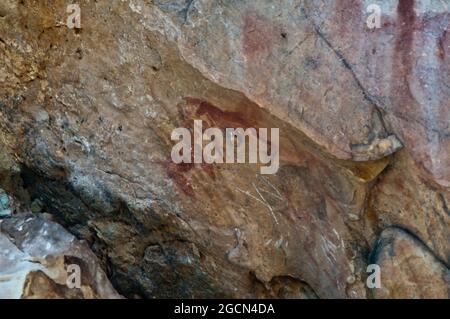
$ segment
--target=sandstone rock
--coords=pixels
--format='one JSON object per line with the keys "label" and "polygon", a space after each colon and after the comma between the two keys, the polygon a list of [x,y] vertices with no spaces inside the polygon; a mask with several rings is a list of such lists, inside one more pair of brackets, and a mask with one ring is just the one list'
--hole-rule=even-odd
{"label": "sandstone rock", "polygon": [[393,228],[383,231],[376,245],[372,254],[372,261],[380,266],[382,270],[381,277],[382,284],[380,289],[374,289],[373,291],[375,298],[437,298],[446,299],[450,298],[450,270],[434,256],[422,243],[406,232],[402,230]]}
{"label": "sandstone rock", "polygon": [[[178,6],[169,5],[166,1],[155,1],[155,7],[145,5],[145,1],[130,1],[130,7],[137,13],[147,29],[162,32],[176,42],[185,60],[198,69],[207,77],[223,86],[244,92],[250,99],[301,130],[337,157],[367,160],[384,157],[401,147],[400,138],[417,163],[421,164],[429,178],[446,187],[450,186],[448,130],[450,89],[445,85],[449,80],[448,53],[449,39],[447,29],[450,17],[445,3],[410,0],[386,0],[381,6],[381,29],[371,30],[366,25],[368,3],[364,1],[301,0],[288,3],[265,1],[255,4],[251,1],[233,2],[219,6],[210,1],[176,2]],[[385,149],[379,147],[379,141],[392,145]]]}
{"label": "sandstone rock", "polygon": [[450,200],[450,193],[448,189],[440,187],[436,184],[429,184],[424,181],[415,169],[412,159],[403,151],[396,155],[393,165],[383,173],[373,191],[371,207],[378,221],[378,229],[384,229],[393,226],[400,227],[407,230],[416,236],[434,252],[437,258],[444,261],[446,265],[450,264],[450,212],[448,207]]}
{"label": "sandstone rock", "polygon": [[[58,0],[51,3],[7,1],[0,5],[0,135],[8,169],[2,181],[26,207],[36,200],[73,234],[87,241],[118,291],[127,297],[291,297],[358,298],[401,296],[390,283],[384,295],[374,294],[365,284],[368,256],[384,229],[400,225],[418,238],[408,242],[408,253],[415,256],[427,246],[424,263],[439,270],[448,268],[449,244],[449,124],[448,51],[448,12],[430,1],[396,0],[382,2],[382,28],[370,31],[365,24],[367,1],[316,0],[283,2],[263,1],[102,1],[81,3],[81,29],[69,29],[65,24],[67,2]],[[276,175],[262,176],[257,165],[174,164],[170,158],[172,130],[177,127],[192,128],[193,119],[202,119],[207,127],[280,128],[280,168]],[[46,289],[31,288],[29,294],[66,294],[52,288],[54,277],[44,272],[35,272],[29,283],[40,283]],[[408,288],[408,296],[442,296],[442,281],[435,290],[422,293],[418,279],[416,295]],[[403,267],[397,269],[380,259],[394,277]],[[398,280],[410,279],[408,272]]]}
{"label": "sandstone rock", "polygon": [[[18,215],[0,222],[0,298],[117,298],[121,298],[111,285],[93,253],[83,244],[57,224],[29,214],[30,215]],[[77,283],[70,276],[76,272],[69,267],[75,265],[79,266],[80,286],[71,286],[66,283]]]}
{"label": "sandstone rock", "polygon": [[32,213],[40,213],[42,210],[43,204],[39,199],[35,199],[31,204],[30,208]]}
{"label": "sandstone rock", "polygon": [[11,210],[9,197],[8,196],[3,189],[0,189],[0,217],[4,217],[12,215],[11,214]]}

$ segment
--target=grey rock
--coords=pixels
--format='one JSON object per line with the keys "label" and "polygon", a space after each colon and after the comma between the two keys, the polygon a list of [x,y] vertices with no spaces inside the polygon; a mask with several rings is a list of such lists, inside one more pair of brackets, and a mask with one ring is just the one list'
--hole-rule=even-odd
{"label": "grey rock", "polygon": [[1,210],[0,211],[0,217],[4,217],[11,216],[12,213],[10,209],[3,209]]}
{"label": "grey rock", "polygon": [[[79,241],[56,223],[45,220],[30,214],[21,214],[2,221],[0,225],[0,298],[26,298],[121,298],[113,288],[99,265],[99,261],[86,245]],[[81,286],[77,287],[69,285],[70,277],[75,271],[68,266],[78,265]]]}

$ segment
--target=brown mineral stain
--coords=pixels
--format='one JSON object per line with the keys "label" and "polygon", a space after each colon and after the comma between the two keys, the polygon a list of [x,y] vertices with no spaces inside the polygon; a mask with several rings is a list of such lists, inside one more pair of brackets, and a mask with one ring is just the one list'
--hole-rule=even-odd
{"label": "brown mineral stain", "polygon": [[[259,133],[259,128],[267,128],[269,134],[267,141],[270,150],[271,143],[270,128],[279,128],[279,141],[280,163],[289,164],[299,166],[305,166],[306,161],[310,160],[314,162],[318,159],[313,159],[311,153],[300,149],[298,143],[304,139],[296,132],[284,127],[278,120],[269,115],[255,104],[242,102],[237,105],[231,106],[232,111],[223,109],[209,102],[199,98],[191,97],[185,98],[187,105],[184,110],[180,111],[185,119],[186,127],[192,127],[193,119],[203,119],[203,128],[216,127],[223,129],[230,128],[255,128],[257,132],[257,137],[260,138]],[[193,107],[194,110],[186,111]]]}
{"label": "brown mineral stain", "polygon": [[411,52],[412,53],[414,38],[414,33],[416,26],[416,13],[414,9],[415,5],[415,0],[400,0],[397,7],[398,21],[398,26],[400,29],[400,33],[397,39],[395,52],[401,56],[401,61],[404,67],[403,72],[401,73],[410,72],[411,68],[412,58]]}
{"label": "brown mineral stain", "polygon": [[371,205],[368,205],[366,213],[366,216],[368,221],[372,227],[378,227],[378,216],[376,212]]}
{"label": "brown mineral stain", "polygon": [[[186,105],[179,108],[179,114],[182,119],[182,126],[191,130],[192,141],[193,143],[193,120],[203,120],[203,130],[209,127],[217,127],[222,128],[229,127],[238,126],[247,122],[236,112],[229,112],[223,111],[209,102],[198,98],[188,97],[186,99]],[[195,168],[200,168],[212,181],[216,181],[215,165],[202,163],[198,164],[193,164],[193,154],[191,154],[191,159],[192,163],[185,163],[175,164],[169,159],[161,165],[165,167],[169,177],[183,192],[185,194],[191,197],[194,197],[194,191],[189,181],[187,173],[192,172],[193,175],[199,172]]]}
{"label": "brown mineral stain", "polygon": [[159,163],[164,166],[169,177],[181,191],[185,194],[190,197],[194,197],[194,190],[186,174],[190,172],[195,172],[195,168],[197,167],[201,168],[214,182],[216,180],[216,176],[214,170],[214,165],[210,164],[204,164],[184,163],[176,164],[169,160]]}
{"label": "brown mineral stain", "polygon": [[216,176],[214,170],[214,165],[212,164],[201,164],[200,166],[203,171],[214,181],[216,180]]}
{"label": "brown mineral stain", "polygon": [[389,157],[385,157],[377,161],[360,162],[356,163],[352,162],[348,163],[349,162],[343,162],[342,165],[348,167],[357,177],[366,181],[371,181],[377,177],[386,167],[390,161]]}
{"label": "brown mineral stain", "polygon": [[361,29],[366,27],[365,22],[360,13],[365,10],[362,7],[360,0],[335,0],[333,13],[334,13],[333,20],[338,25],[339,31],[343,34],[350,36],[354,34],[358,36],[360,35],[356,32],[354,32],[355,28]]}

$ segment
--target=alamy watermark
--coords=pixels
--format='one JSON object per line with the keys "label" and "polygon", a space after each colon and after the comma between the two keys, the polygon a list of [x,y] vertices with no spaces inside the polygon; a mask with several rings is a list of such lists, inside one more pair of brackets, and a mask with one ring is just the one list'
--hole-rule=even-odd
{"label": "alamy watermark", "polygon": [[71,29],[75,28],[80,29],[81,27],[81,10],[79,4],[68,4],[65,12],[69,14],[66,21],[66,24],[69,29]]}
{"label": "alamy watermark", "polygon": [[[172,131],[171,137],[172,141],[180,141],[172,147],[171,155],[172,161],[177,164],[184,163],[204,163],[208,164],[239,163],[246,163],[257,164],[258,160],[261,165],[260,170],[261,174],[275,174],[279,168],[279,128],[270,128],[270,136],[268,136],[268,128],[256,128],[226,128],[224,137],[224,131],[219,128],[208,128],[203,131],[203,120],[194,120],[193,137],[189,128],[177,128]],[[203,142],[207,142],[206,146]]]}

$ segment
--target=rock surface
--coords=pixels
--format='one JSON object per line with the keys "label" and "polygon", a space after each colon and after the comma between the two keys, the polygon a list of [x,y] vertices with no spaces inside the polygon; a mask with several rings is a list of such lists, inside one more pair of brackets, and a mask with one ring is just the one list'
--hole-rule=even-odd
{"label": "rock surface", "polygon": [[404,231],[397,229],[386,229],[381,235],[376,245],[376,249],[373,254],[373,262],[379,265],[383,271],[382,288],[373,290],[373,292],[376,298],[445,298],[448,296],[450,287],[450,270],[442,263],[419,241]]}
{"label": "rock surface", "polygon": [[[311,0],[282,2],[267,1],[145,0],[81,2],[81,30],[65,26],[67,1],[57,0],[52,2],[7,0],[0,3],[0,120],[2,153],[0,183],[26,206],[50,213],[74,235],[87,241],[117,290],[126,297],[296,297],[344,298],[399,297],[450,297],[446,277],[450,260],[450,142],[449,32],[450,13],[440,1],[402,0],[380,1],[382,27],[371,31],[366,25],[368,1]],[[280,127],[280,168],[276,175],[261,176],[257,165],[174,164],[170,158],[172,130],[177,127],[192,127],[193,119],[202,119],[207,127]],[[383,247],[378,255],[385,287],[376,292],[366,287],[367,267],[382,241]],[[384,243],[387,229],[399,230],[392,243]],[[407,267],[404,260],[417,257],[420,261],[413,270]],[[39,274],[34,280],[52,286],[49,275]],[[415,235],[411,240],[402,230]],[[410,275],[431,269],[431,273]],[[401,254],[385,253],[401,249]],[[433,276],[427,283],[423,276]]]}
{"label": "rock surface", "polygon": [[10,201],[9,197],[2,188],[1,190],[0,188],[0,217],[4,217],[9,216],[12,214],[10,206]]}
{"label": "rock surface", "polygon": [[[56,223],[28,214],[22,214],[0,221],[0,298],[22,298],[26,299],[59,298],[120,298],[120,296],[111,285],[100,266],[96,257],[90,250],[87,245],[82,243]],[[70,276],[79,274],[79,286],[76,278]],[[77,270],[72,269],[74,265],[78,266]]]}

